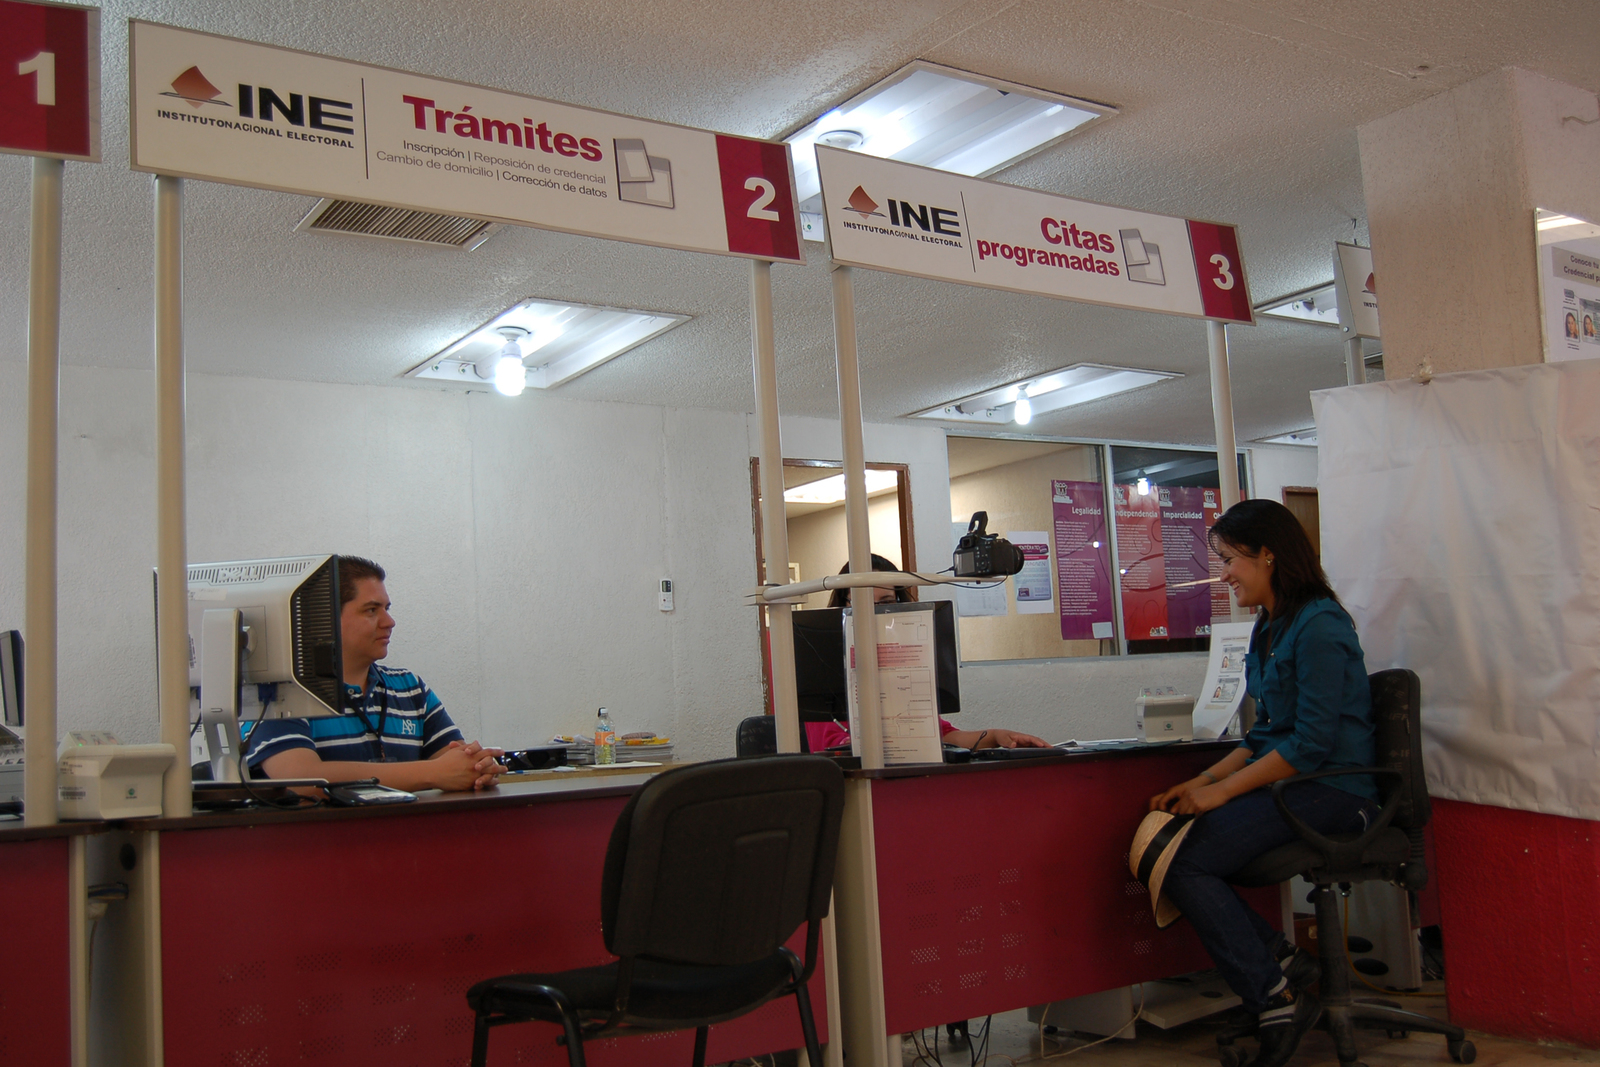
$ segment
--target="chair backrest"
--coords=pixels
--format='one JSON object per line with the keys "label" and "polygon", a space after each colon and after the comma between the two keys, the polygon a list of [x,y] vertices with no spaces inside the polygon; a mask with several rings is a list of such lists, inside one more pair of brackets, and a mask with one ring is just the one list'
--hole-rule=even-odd
{"label": "chair backrest", "polygon": [[1420,681],[1416,673],[1408,669],[1398,668],[1377,672],[1369,677],[1375,724],[1375,764],[1393,769],[1401,773],[1402,802],[1391,825],[1402,829],[1420,829],[1430,820],[1431,810],[1422,760],[1420,720]]}
{"label": "chair backrest", "polygon": [[739,723],[736,735],[736,753],[739,758],[775,754],[777,750],[776,721],[774,716],[764,714],[745,718]]}
{"label": "chair backrest", "polygon": [[843,807],[844,779],[836,763],[821,756],[787,755],[755,760],[725,760],[673,769],[650,780],[634,794],[618,819],[610,839],[602,885],[602,925],[606,946],[612,953],[709,966],[749,963],[771,955],[805,922],[817,923],[828,911]]}

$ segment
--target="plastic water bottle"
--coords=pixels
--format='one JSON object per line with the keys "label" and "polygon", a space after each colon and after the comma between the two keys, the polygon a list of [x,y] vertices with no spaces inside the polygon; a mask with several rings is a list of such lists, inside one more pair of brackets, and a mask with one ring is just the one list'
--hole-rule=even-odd
{"label": "plastic water bottle", "polygon": [[601,706],[598,711],[594,739],[594,761],[596,765],[609,765],[615,763],[615,733],[606,708]]}

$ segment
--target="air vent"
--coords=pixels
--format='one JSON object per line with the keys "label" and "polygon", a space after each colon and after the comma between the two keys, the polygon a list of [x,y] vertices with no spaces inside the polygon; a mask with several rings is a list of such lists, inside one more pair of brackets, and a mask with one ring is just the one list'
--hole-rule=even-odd
{"label": "air vent", "polygon": [[475,219],[324,198],[320,200],[295,228],[296,232],[328,232],[362,235],[472,250],[482,244],[500,226]]}
{"label": "air vent", "polygon": [[316,561],[312,559],[292,559],[259,563],[188,566],[188,581],[193,582],[202,582],[210,584],[244,584],[258,582],[281,576],[296,576],[306,571]]}

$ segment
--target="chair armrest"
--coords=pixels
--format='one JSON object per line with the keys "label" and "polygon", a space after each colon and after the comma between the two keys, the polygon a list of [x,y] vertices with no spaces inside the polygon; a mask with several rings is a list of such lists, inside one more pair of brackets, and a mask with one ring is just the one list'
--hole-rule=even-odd
{"label": "chair armrest", "polygon": [[1359,865],[1361,856],[1367,847],[1392,821],[1403,801],[1403,791],[1399,788],[1393,788],[1378,815],[1359,838],[1350,842],[1336,842],[1324,836],[1309,826],[1287,806],[1283,795],[1288,786],[1329,777],[1366,773],[1375,777],[1393,779],[1396,786],[1403,784],[1403,775],[1393,768],[1367,767],[1329,769],[1304,773],[1272,783],[1271,790],[1274,802],[1280,814],[1300,838],[1322,853],[1327,868],[1331,870],[1347,870]]}

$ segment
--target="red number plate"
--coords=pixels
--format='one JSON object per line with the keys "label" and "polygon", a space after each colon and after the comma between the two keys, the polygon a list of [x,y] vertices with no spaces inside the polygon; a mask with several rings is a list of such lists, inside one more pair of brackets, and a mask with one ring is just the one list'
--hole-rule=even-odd
{"label": "red number plate", "polygon": [[98,161],[98,113],[99,72],[98,11],[92,9],[0,0],[0,151],[64,157]]}

